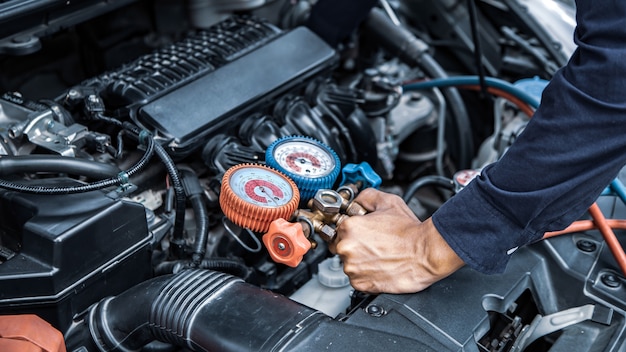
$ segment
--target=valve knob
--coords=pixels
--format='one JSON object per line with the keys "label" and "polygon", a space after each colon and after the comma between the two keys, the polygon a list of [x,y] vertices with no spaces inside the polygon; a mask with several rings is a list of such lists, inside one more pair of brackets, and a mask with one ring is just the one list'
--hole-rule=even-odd
{"label": "valve knob", "polygon": [[291,267],[295,267],[301,262],[303,257],[311,247],[311,244],[304,234],[302,227],[299,223],[291,223],[281,218],[271,221],[268,232],[263,235],[262,239],[271,257],[275,262],[284,264]]}
{"label": "valve knob", "polygon": [[341,185],[352,183],[362,182],[363,186],[360,188],[368,188],[370,187],[377,188],[381,185],[382,181],[381,177],[377,174],[367,162],[362,162],[359,164],[346,164],[342,170],[342,178]]}

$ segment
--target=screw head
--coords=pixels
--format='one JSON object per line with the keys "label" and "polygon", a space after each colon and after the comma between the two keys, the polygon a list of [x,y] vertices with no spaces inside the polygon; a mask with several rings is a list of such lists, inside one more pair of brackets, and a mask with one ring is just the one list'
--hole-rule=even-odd
{"label": "screw head", "polygon": [[620,278],[616,275],[615,274],[607,273],[608,274],[603,274],[600,279],[602,283],[608,287],[613,288],[617,288],[621,286],[621,282]]}
{"label": "screw head", "polygon": [[375,317],[380,317],[386,314],[386,311],[381,307],[377,305],[369,305],[365,308],[365,312],[369,314],[370,316]]}
{"label": "screw head", "polygon": [[597,245],[593,242],[588,240],[581,240],[577,241],[576,245],[578,249],[584,252],[593,252],[597,249]]}

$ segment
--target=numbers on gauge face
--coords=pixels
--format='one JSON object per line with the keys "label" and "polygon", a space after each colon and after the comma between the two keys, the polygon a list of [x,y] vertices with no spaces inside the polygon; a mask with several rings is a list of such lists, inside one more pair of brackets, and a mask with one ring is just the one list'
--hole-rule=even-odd
{"label": "numbers on gauge face", "polygon": [[294,196],[292,188],[288,181],[282,176],[269,170],[259,168],[249,167],[237,170],[231,175],[229,183],[235,195],[247,202],[253,204],[266,207],[277,207],[287,204]]}
{"label": "numbers on gauge face", "polygon": [[287,171],[299,176],[310,177],[322,177],[327,175],[332,172],[335,166],[335,160],[329,152],[318,145],[305,141],[290,141],[276,146],[274,153],[274,158],[279,165]]}

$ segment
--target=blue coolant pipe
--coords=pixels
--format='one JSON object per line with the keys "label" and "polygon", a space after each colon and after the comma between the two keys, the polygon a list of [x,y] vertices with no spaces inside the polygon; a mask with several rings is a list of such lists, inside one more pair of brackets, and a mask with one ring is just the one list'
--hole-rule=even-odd
{"label": "blue coolant pipe", "polygon": [[[452,76],[445,78],[438,78],[426,81],[411,83],[403,86],[404,91],[423,90],[437,87],[438,88],[474,85],[480,85],[480,81],[479,76]],[[489,87],[496,88],[506,92],[518,98],[535,109],[539,106],[540,100],[536,97],[508,82],[503,80],[491,77],[485,77],[485,84]]]}

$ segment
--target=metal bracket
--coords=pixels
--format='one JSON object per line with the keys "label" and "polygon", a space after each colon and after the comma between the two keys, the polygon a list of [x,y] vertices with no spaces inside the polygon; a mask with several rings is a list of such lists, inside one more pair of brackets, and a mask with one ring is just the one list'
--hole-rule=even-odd
{"label": "metal bracket", "polygon": [[52,110],[47,110],[33,114],[27,120],[10,127],[9,134],[10,138],[18,138],[25,134],[29,141],[34,144],[55,152],[63,156],[73,157],[75,154],[76,144],[87,136],[88,132],[85,126],[78,124],[73,124],[70,126],[66,126],[61,123],[54,120]]}
{"label": "metal bracket", "polygon": [[510,351],[513,352],[521,352],[533,342],[541,337],[587,320],[591,320],[602,324],[609,325],[613,314],[613,310],[605,307],[590,304],[582,306],[568,309],[545,316],[537,315],[529,325],[525,326]]}

